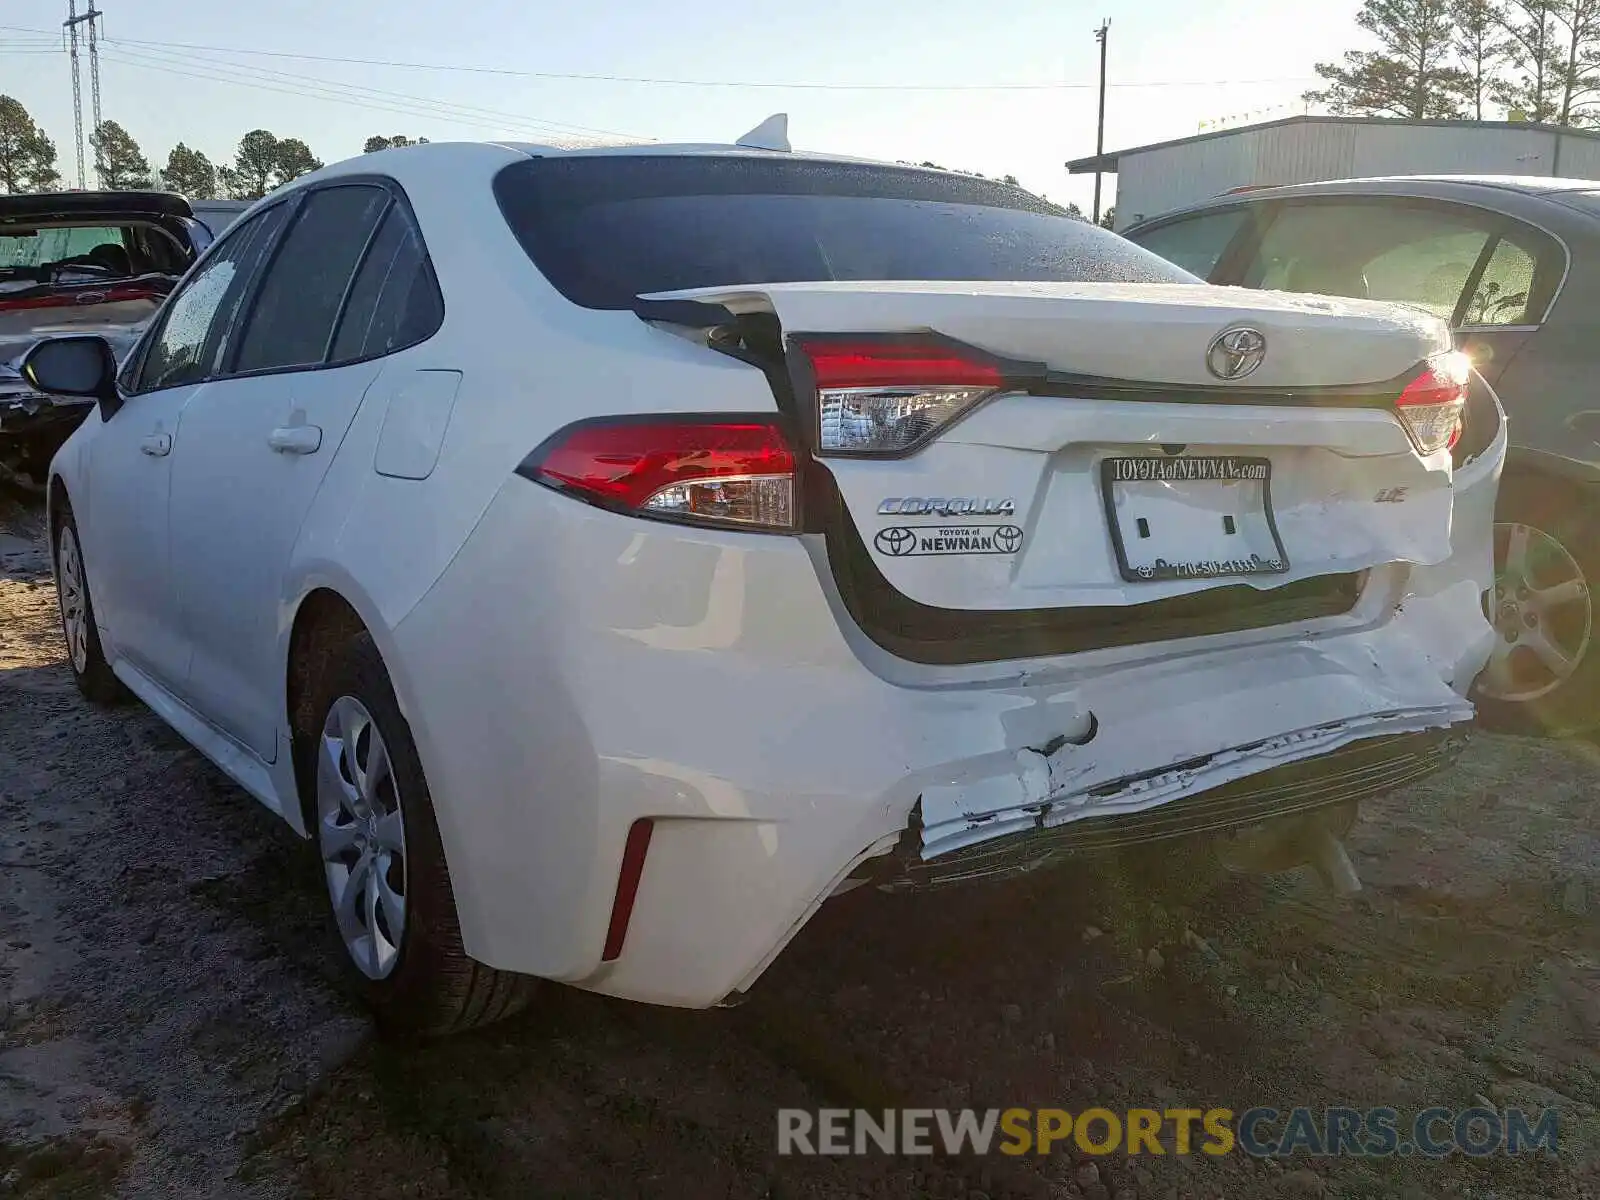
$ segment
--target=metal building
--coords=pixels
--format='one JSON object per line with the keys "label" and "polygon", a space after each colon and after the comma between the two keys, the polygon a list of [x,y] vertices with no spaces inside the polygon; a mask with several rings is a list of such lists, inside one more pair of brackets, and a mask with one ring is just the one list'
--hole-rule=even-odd
{"label": "metal building", "polygon": [[1098,170],[1117,175],[1115,226],[1121,230],[1137,221],[1238,188],[1390,175],[1467,174],[1600,178],[1600,132],[1524,122],[1485,122],[1318,116],[1298,116],[1260,124],[1215,131],[1067,162],[1069,174],[1087,174]]}

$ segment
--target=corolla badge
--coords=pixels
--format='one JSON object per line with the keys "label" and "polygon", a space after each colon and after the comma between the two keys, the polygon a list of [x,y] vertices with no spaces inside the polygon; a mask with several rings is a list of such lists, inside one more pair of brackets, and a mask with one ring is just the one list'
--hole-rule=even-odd
{"label": "corolla badge", "polygon": [[877,509],[878,513],[884,515],[933,516],[950,517],[1014,515],[1016,508],[1014,498],[952,497],[948,498],[892,497],[881,501]]}
{"label": "corolla badge", "polygon": [[1207,352],[1206,365],[1211,374],[1220,379],[1231,381],[1245,378],[1258,369],[1264,360],[1267,346],[1265,335],[1252,327],[1236,327],[1224,331],[1211,342]]}

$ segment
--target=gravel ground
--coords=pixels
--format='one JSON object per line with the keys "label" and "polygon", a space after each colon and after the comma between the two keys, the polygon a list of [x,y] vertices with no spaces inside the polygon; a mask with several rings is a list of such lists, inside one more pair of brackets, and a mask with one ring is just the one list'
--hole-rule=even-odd
{"label": "gravel ground", "polygon": [[[553,987],[518,1021],[415,1051],[379,1045],[341,983],[310,851],[139,705],[99,712],[79,699],[64,663],[36,511],[0,511],[0,1196],[436,1197],[621,1196],[750,1197],[1229,1197],[1575,1198],[1600,1196],[1600,848],[1594,748],[1476,734],[1457,769],[1369,806],[1351,842],[1367,891],[1338,902],[1303,875],[1226,882],[1204,899],[1148,898],[1142,880],[1186,876],[1183,859],[1104,863],[1031,881],[917,898],[858,892],[829,904],[739,1009],[701,1014],[647,1009]],[[1255,1161],[1240,1156],[780,1159],[775,1152],[776,1107],[995,1106],[1130,1107],[1469,1106],[1479,1102],[1561,1110],[1560,1157]]]}

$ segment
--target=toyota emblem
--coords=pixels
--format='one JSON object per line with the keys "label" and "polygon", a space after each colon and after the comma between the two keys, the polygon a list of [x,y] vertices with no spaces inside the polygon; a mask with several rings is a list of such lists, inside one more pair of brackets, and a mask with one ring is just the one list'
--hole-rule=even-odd
{"label": "toyota emblem", "polygon": [[1005,553],[1014,553],[1022,543],[1024,534],[1022,529],[1014,525],[1004,525],[996,529],[994,535],[994,541],[996,549]]}
{"label": "toyota emblem", "polygon": [[911,529],[902,527],[890,527],[878,531],[874,539],[874,545],[880,552],[892,556],[904,556],[910,554],[915,546],[916,535]]}
{"label": "toyota emblem", "polygon": [[1259,330],[1247,327],[1239,327],[1223,331],[1212,341],[1207,351],[1206,364],[1211,374],[1220,379],[1231,381],[1245,378],[1258,369],[1264,360],[1266,349],[1266,338]]}

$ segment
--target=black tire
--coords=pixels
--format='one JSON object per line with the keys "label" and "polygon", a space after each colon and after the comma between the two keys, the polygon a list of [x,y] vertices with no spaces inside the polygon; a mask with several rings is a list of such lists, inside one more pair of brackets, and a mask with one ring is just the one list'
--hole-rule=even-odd
{"label": "black tire", "polygon": [[[429,789],[409,727],[399,708],[384,663],[371,637],[363,632],[347,643],[328,673],[313,709],[317,717],[312,737],[319,737],[331,709],[341,697],[352,697],[365,708],[388,750],[395,796],[404,822],[404,876],[405,920],[393,969],[383,978],[373,979],[359,969],[338,930],[330,893],[329,918],[341,956],[384,1036],[401,1040],[440,1037],[504,1019],[526,1007],[540,981],[531,977],[495,970],[473,960],[464,952],[453,894]],[[321,831],[314,822],[312,831],[315,844]]]}
{"label": "black tire", "polygon": [[[52,533],[52,561],[58,600],[58,608],[69,668],[81,693],[94,704],[112,706],[126,702],[130,697],[128,690],[113,672],[105,656],[98,631],[81,541],[70,505],[64,498],[61,513]],[[63,560],[69,555],[68,542],[70,538],[70,553],[76,554],[83,634],[81,656],[75,649],[69,610],[71,588],[63,581]]]}
{"label": "black tire", "polygon": [[[1581,599],[1562,604],[1553,617],[1546,614],[1541,627],[1576,650],[1581,647],[1576,666],[1564,680],[1539,695],[1541,665],[1529,660],[1527,651],[1518,652],[1513,669],[1517,674],[1515,688],[1497,687],[1490,668],[1480,675],[1472,690],[1480,725],[1497,731],[1560,737],[1587,732],[1600,725],[1600,622],[1591,590],[1600,579],[1600,540],[1585,524],[1581,498],[1565,482],[1520,472],[1503,478],[1496,511],[1495,563],[1498,595],[1501,583],[1507,582],[1506,560],[1510,526],[1520,525],[1555,542],[1556,550],[1543,543],[1545,562],[1567,555],[1586,581]],[[1516,644],[1507,639],[1507,629],[1528,618],[1495,610],[1489,616],[1497,622],[1498,654]],[[1526,699],[1510,698],[1519,690],[1529,693]]]}

